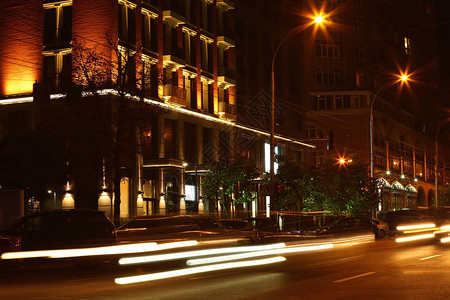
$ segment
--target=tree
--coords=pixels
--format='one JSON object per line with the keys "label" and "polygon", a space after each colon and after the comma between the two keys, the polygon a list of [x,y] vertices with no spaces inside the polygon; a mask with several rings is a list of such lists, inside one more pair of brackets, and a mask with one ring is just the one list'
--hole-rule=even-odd
{"label": "tree", "polygon": [[254,180],[259,176],[255,166],[248,161],[242,160],[232,162],[227,162],[217,163],[210,166],[208,171],[203,178],[202,185],[204,195],[209,202],[210,207],[217,207],[210,202],[218,203],[219,199],[221,200],[221,208],[227,218],[228,216],[228,209],[233,202],[238,203],[247,203],[255,200],[256,193],[253,189],[254,184]]}
{"label": "tree", "polygon": [[277,183],[280,188],[278,195],[277,209],[292,209],[296,204],[298,210],[315,211],[329,211],[341,214],[364,215],[371,213],[380,201],[378,191],[381,187],[379,181],[370,179],[366,166],[355,160],[345,165],[340,165],[331,160],[325,162],[317,167],[310,165],[286,160],[286,158],[279,158],[279,170],[276,177]]}
{"label": "tree", "polygon": [[[98,131],[97,135],[100,142],[99,161],[104,161],[108,166],[112,166],[107,170],[112,178],[114,193],[114,218],[117,223],[120,217],[120,184],[123,174],[124,166],[128,164],[134,167],[134,162],[129,161],[131,156],[135,160],[135,154],[139,149],[139,141],[135,137],[143,135],[142,128],[144,121],[156,116],[164,110],[144,103],[143,99],[145,88],[143,79],[148,75],[139,62],[142,52],[142,46],[135,46],[128,44],[121,46],[117,39],[106,33],[106,44],[99,47],[88,45],[83,41],[73,40],[73,71],[75,83],[82,86],[90,95],[89,99],[93,100],[96,113],[93,129]],[[107,98],[103,95],[104,89],[111,89],[115,95]],[[158,81],[152,84],[161,85],[162,72],[159,72]],[[74,126],[74,132],[80,131],[80,126]],[[79,145],[81,140],[74,142]]]}

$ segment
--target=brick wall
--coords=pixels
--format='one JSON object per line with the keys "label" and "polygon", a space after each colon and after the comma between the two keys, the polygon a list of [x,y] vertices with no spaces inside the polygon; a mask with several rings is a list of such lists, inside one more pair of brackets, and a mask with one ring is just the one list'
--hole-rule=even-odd
{"label": "brick wall", "polygon": [[9,1],[0,1],[0,96],[32,92],[34,82],[42,77],[42,58],[43,36],[44,12],[42,1],[36,0],[29,0],[25,1],[15,0]]}

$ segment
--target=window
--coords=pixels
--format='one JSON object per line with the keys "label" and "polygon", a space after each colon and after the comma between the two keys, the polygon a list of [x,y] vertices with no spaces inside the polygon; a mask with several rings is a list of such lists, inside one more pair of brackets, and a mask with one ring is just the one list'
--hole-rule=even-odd
{"label": "window", "polygon": [[120,1],[118,5],[119,6],[118,23],[118,31],[120,40],[128,43],[135,44],[136,40],[136,27],[135,12],[134,8],[137,6],[133,3],[128,1]]}
{"label": "window", "polygon": [[72,60],[71,49],[65,49],[57,52],[53,51],[44,52],[43,67],[43,73],[44,81],[50,83],[51,87],[55,89],[59,88],[68,84],[71,82]]}
{"label": "window", "polygon": [[365,85],[365,76],[364,72],[356,72],[356,86],[360,88],[363,88]]}
{"label": "window", "polygon": [[142,87],[144,95],[154,97],[158,97],[158,72],[156,64],[156,60],[153,59],[148,56],[143,54],[142,57],[142,62],[143,66],[142,71],[143,71],[142,78]]}
{"label": "window", "polygon": [[145,49],[150,50],[156,52],[157,50],[157,26],[156,21],[157,15],[145,9],[143,9],[144,14],[142,14],[142,44]]}
{"label": "window", "polygon": [[404,39],[404,50],[406,55],[412,54],[411,53],[410,40],[409,38],[405,36]]}
{"label": "window", "polygon": [[361,107],[360,98],[359,96],[351,96],[352,108],[357,108]]}
{"label": "window", "polygon": [[72,7],[71,2],[69,5],[65,4],[60,4],[59,6],[55,6],[51,4],[44,4],[45,11],[44,22],[44,45],[58,44],[63,43],[70,43],[72,39]]}
{"label": "window", "polygon": [[209,101],[208,92],[209,86],[207,81],[203,80],[202,80],[201,84],[202,92],[202,110],[206,112],[210,111],[209,110]]}
{"label": "window", "polygon": [[342,109],[343,107],[343,99],[344,99],[342,95],[336,95],[335,98],[335,108],[338,109]]}
{"label": "window", "polygon": [[202,70],[210,72],[212,72],[212,44],[213,40],[204,36],[201,36],[201,58]]}

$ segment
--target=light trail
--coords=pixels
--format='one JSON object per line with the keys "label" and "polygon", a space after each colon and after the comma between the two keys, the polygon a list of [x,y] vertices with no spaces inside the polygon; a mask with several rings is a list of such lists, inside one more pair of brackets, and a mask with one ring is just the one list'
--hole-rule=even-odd
{"label": "light trail", "polygon": [[433,223],[425,223],[423,224],[417,224],[411,225],[397,226],[397,230],[401,231],[412,230],[422,229],[429,228],[433,228],[437,226]]}
{"label": "light trail", "polygon": [[212,255],[232,253],[258,251],[282,248],[286,247],[285,243],[274,244],[257,246],[245,246],[235,247],[217,248],[200,250],[188,251],[155,255],[134,257],[121,258],[119,261],[120,265],[136,264],[143,263],[147,263],[179,259]]}
{"label": "light trail", "polygon": [[266,250],[244,253],[231,255],[210,257],[211,258],[192,259],[187,261],[187,265],[193,266],[194,265],[198,265],[214,263],[251,258],[263,256],[275,255],[292,253],[307,252],[327,249],[334,248],[333,244],[323,244],[325,245],[310,246],[290,247],[279,249]]}
{"label": "light trail", "polygon": [[91,256],[108,255],[127,254],[140,253],[154,251],[158,251],[176,248],[194,246],[199,243],[196,241],[185,241],[181,242],[177,242],[161,244],[153,243],[140,243],[119,245],[100,247],[89,248],[69,249],[48,250],[30,251],[8,252],[2,254],[0,259],[14,259],[37,258],[65,258],[74,257]]}
{"label": "light trail", "polygon": [[222,270],[237,268],[247,267],[271,264],[284,261],[287,259],[284,257],[273,257],[264,259],[236,262],[217,264],[176,270],[157,273],[148,274],[117,278],[115,280],[115,284],[127,284],[143,282],[170,278],[189,275],[208,272]]}
{"label": "light trail", "polygon": [[434,233],[430,233],[430,234],[417,235],[406,237],[401,237],[396,239],[397,244],[398,243],[412,241],[420,240],[425,239],[434,238]]}

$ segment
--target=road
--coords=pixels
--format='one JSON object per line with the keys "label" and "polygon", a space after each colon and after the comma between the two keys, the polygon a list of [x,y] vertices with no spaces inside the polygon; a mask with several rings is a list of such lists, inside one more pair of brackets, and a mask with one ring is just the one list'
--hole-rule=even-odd
{"label": "road", "polygon": [[450,295],[449,273],[450,263],[450,246],[421,242],[410,244],[397,244],[392,237],[372,242],[349,246],[342,246],[313,252],[289,254],[285,255],[286,261],[268,265],[210,272],[147,282],[124,285],[115,284],[114,279],[118,277],[151,272],[148,265],[140,265],[126,268],[115,264],[107,264],[95,269],[78,269],[67,263],[57,262],[42,264],[24,265],[13,271],[0,273],[0,299],[259,299],[418,299],[448,299]]}

